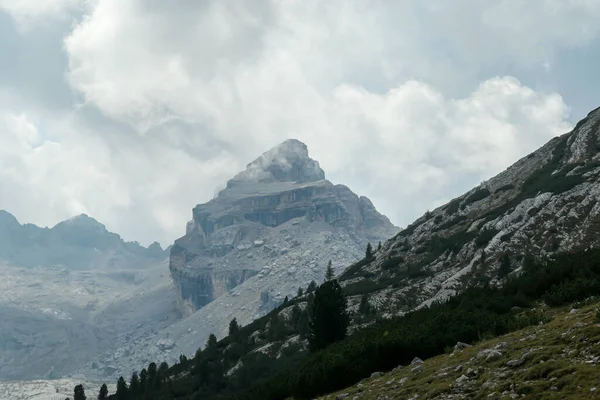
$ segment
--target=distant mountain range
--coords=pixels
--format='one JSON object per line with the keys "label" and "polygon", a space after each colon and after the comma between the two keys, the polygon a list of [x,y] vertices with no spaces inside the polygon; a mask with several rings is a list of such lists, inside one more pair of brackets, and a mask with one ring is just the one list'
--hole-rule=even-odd
{"label": "distant mountain range", "polygon": [[45,266],[62,266],[74,269],[85,269],[107,267],[113,267],[117,265],[127,265],[128,267],[143,266],[145,260],[157,260],[162,259],[168,254],[168,250],[163,250],[160,245],[156,242],[146,248],[135,242],[126,242],[117,234],[109,232],[103,224],[84,214],[59,223],[51,228],[42,228],[32,224],[22,224],[11,214],[4,210],[0,210],[0,262],[24,267]]}

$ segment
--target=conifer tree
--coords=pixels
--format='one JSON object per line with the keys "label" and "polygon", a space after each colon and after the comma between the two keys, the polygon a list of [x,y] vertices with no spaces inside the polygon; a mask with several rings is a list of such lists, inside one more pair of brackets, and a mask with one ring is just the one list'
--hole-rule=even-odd
{"label": "conifer tree", "polygon": [[157,378],[157,366],[155,362],[151,362],[148,367],[148,388],[153,388],[157,386],[156,384]]}
{"label": "conifer tree", "polygon": [[139,395],[141,392],[140,385],[140,381],[137,373],[133,372],[131,377],[130,380],[129,387],[129,391],[132,396],[133,397]]}
{"label": "conifer tree", "polygon": [[167,362],[163,361],[159,366],[158,371],[158,375],[159,379],[161,382],[167,379],[169,374],[169,366]]}
{"label": "conifer tree", "polygon": [[501,257],[499,270],[498,271],[498,276],[502,279],[506,278],[510,273],[512,270],[510,259],[508,253],[504,253]]}
{"label": "conifer tree", "polygon": [[303,296],[304,293],[302,287],[300,287],[298,288],[297,297],[299,297]]}
{"label": "conifer tree", "polygon": [[116,398],[118,400],[128,400],[129,398],[128,387],[123,377],[122,376],[118,379],[117,383]]}
{"label": "conifer tree", "polygon": [[236,318],[233,318],[230,323],[229,326],[229,336],[235,339],[236,339],[239,332],[239,327]]}
{"label": "conifer tree", "polygon": [[74,400],[86,400],[86,398],[84,388],[80,383],[79,385],[75,386],[74,391]]}
{"label": "conifer tree", "polygon": [[100,389],[99,393],[97,397],[98,400],[107,400],[108,398],[108,392],[107,385],[105,384],[103,384]]}
{"label": "conifer tree", "polygon": [[148,373],[146,369],[145,368],[140,371],[139,380],[140,378],[140,392],[145,394],[146,388],[148,385]]}
{"label": "conifer tree", "polygon": [[307,288],[307,293],[311,293],[315,291],[317,287],[317,285],[315,281],[314,280],[310,282]]}
{"label": "conifer tree", "polygon": [[367,316],[371,314],[371,306],[369,302],[369,297],[366,293],[362,295],[358,310],[359,312],[362,316]]}
{"label": "conifer tree", "polygon": [[309,335],[310,331],[310,320],[309,313],[307,309],[300,311],[300,314],[297,325],[297,331],[300,336],[301,339],[303,340]]}
{"label": "conifer tree", "polygon": [[332,266],[332,262],[333,261],[329,260],[326,271],[325,276],[325,282],[334,279],[334,272]]}
{"label": "conifer tree", "polygon": [[297,333],[298,329],[298,324],[300,320],[301,314],[302,312],[299,306],[297,304],[293,306],[291,316],[291,323],[293,328]]}
{"label": "conifer tree", "polygon": [[379,251],[380,249],[381,251],[382,245],[381,241],[379,241],[377,250]]}
{"label": "conifer tree", "polygon": [[215,335],[211,333],[207,341],[206,346],[207,350],[209,348],[216,348],[217,344],[217,339]]}
{"label": "conifer tree", "polygon": [[371,243],[368,243],[366,249],[365,253],[365,257],[368,261],[369,260],[373,257],[373,249]]}
{"label": "conifer tree", "polygon": [[310,330],[309,339],[310,350],[313,352],[325,348],[330,344],[345,338],[349,321],[349,317],[346,309],[347,303],[346,299],[339,284],[335,279],[324,283],[316,290],[314,300],[312,304],[309,325]]}

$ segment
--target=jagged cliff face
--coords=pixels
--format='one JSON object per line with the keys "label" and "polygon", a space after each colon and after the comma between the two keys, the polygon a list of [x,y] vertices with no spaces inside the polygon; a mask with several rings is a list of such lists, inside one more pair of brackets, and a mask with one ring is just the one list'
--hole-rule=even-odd
{"label": "jagged cliff face", "polygon": [[577,125],[573,131],[551,141],[535,152],[520,160],[505,171],[462,196],[420,218],[386,243],[372,262],[354,265],[341,276],[347,292],[353,295],[352,303],[356,305],[361,293],[372,293],[372,300],[383,311],[398,313],[445,299],[468,285],[487,280],[497,284],[503,275],[522,267],[529,255],[535,257],[545,257],[557,252],[600,246],[600,109],[596,109]]}
{"label": "jagged cliff face", "polygon": [[[188,223],[185,236],[177,240],[171,250],[170,269],[180,296],[181,305],[188,313],[199,309],[254,277],[256,304],[253,311],[259,313],[267,310],[312,280],[321,281],[327,262],[331,259],[335,267],[341,268],[361,256],[367,243],[384,240],[397,231],[387,218],[379,213],[368,199],[355,195],[348,187],[333,184],[325,179],[325,175],[318,162],[309,158],[307,146],[296,140],[289,140],[265,153],[227,183],[227,187],[214,199],[193,209],[193,219]],[[281,283],[272,271],[286,271]]]}

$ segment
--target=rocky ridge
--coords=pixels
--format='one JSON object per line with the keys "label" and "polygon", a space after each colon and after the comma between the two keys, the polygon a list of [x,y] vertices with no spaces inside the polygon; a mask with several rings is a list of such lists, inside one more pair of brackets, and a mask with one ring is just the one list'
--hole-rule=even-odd
{"label": "rocky ridge", "polygon": [[427,213],[385,243],[372,260],[364,260],[348,268],[340,277],[345,290],[351,297],[351,306],[356,307],[362,294],[369,294],[372,302],[383,315],[400,315],[410,309],[426,306],[435,301],[446,299],[471,284],[488,280],[493,284],[500,282],[502,274],[517,272],[527,260],[527,255],[534,257],[548,257],[557,252],[600,246],[600,115],[600,109],[596,109],[576,125],[573,131],[553,139],[541,148],[518,161],[508,169],[447,204]]}

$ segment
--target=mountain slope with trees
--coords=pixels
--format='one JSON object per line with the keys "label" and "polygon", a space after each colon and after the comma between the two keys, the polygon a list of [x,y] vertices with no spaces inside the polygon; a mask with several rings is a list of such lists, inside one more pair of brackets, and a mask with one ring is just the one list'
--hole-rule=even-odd
{"label": "mountain slope with trees", "polygon": [[[410,363],[415,357],[427,358],[442,354],[458,342],[471,343],[549,321],[549,316],[538,304],[555,307],[582,300],[600,291],[600,203],[600,108],[592,112],[569,133],[557,138],[474,190],[425,215],[375,250],[369,243],[364,258],[348,268],[333,281],[329,275],[321,285],[311,284],[264,317],[232,330],[233,334],[219,341],[214,337],[190,360],[184,356],[148,386],[145,393],[132,398],[222,399],[304,399],[331,392],[355,383],[375,372],[389,370],[400,364]],[[346,334],[315,345],[318,315],[317,304],[337,304],[315,298],[329,287],[342,294],[347,306],[339,315],[329,311],[331,321],[349,322]],[[126,398],[126,381],[118,398]]]}

